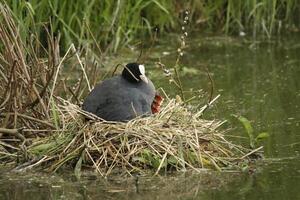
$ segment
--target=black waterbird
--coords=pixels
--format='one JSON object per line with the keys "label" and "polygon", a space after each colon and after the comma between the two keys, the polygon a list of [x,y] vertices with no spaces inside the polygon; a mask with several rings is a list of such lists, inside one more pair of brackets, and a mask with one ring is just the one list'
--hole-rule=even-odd
{"label": "black waterbird", "polygon": [[95,87],[86,98],[83,103],[82,109],[86,111],[92,113],[105,120],[110,121],[127,121],[132,119],[138,116],[148,115],[159,111],[160,102],[161,101],[157,102],[157,97],[161,97],[157,94],[154,86],[151,80],[146,77],[144,65],[136,63],[128,63],[124,68],[121,75],[115,76],[109,79],[104,80],[103,82],[95,86]]}

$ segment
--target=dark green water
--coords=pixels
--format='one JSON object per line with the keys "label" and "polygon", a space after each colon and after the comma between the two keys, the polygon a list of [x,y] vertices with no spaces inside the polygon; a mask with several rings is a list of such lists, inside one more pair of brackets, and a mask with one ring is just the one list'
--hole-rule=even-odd
{"label": "dark green water", "polygon": [[[122,179],[115,177],[106,180],[91,174],[85,174],[79,181],[71,175],[53,175],[22,173],[0,173],[0,199],[208,199],[267,199],[271,200],[292,199],[300,199],[300,62],[300,37],[293,36],[262,42],[249,41],[243,38],[232,38],[195,36],[188,41],[189,46],[185,51],[182,63],[186,68],[183,72],[183,84],[185,88],[191,88],[195,91],[201,89],[208,92],[210,87],[203,65],[207,66],[212,74],[215,84],[215,94],[221,94],[221,97],[211,110],[207,112],[207,117],[213,117],[229,120],[228,126],[236,127],[230,134],[236,136],[245,136],[242,127],[232,119],[231,114],[240,114],[248,118],[252,122],[256,132],[266,131],[270,134],[270,138],[263,142],[266,159],[257,163],[252,173],[241,173],[233,172],[221,173],[204,171],[200,174],[182,173],[159,177],[146,177]],[[157,61],[158,56],[167,65],[174,64],[176,48],[176,41],[162,40],[151,55],[151,61]],[[169,94],[176,94],[173,88],[161,74],[160,70],[153,68],[150,72],[156,85],[164,87]]]}

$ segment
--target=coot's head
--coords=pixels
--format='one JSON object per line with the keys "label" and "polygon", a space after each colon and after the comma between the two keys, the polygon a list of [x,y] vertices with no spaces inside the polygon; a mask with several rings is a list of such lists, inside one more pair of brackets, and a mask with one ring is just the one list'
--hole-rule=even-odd
{"label": "coot's head", "polygon": [[122,72],[122,77],[129,81],[130,82],[135,83],[139,83],[137,82],[143,81],[147,83],[148,83],[148,79],[145,75],[145,69],[144,65],[136,63],[128,63],[125,67],[123,71]]}

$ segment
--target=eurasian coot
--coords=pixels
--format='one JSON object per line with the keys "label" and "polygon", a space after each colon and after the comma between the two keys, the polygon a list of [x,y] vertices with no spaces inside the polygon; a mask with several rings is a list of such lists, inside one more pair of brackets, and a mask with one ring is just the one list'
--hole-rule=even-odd
{"label": "eurasian coot", "polygon": [[124,68],[121,75],[115,76],[109,79],[105,80],[101,83],[96,86],[85,99],[82,106],[83,110],[90,112],[96,115],[105,120],[110,121],[127,121],[141,115],[148,115],[158,111],[161,99],[159,95],[156,95],[156,91],[154,86],[152,82],[145,75],[145,69],[143,65],[136,63],[128,63]]}

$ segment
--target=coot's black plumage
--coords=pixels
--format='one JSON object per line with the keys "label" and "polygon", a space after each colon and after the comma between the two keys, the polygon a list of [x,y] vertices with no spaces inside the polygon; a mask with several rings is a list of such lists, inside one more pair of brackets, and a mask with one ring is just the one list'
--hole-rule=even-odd
{"label": "coot's black plumage", "polygon": [[141,115],[146,115],[151,114],[151,105],[154,99],[155,95],[155,88],[152,82],[145,75],[145,71],[144,66],[137,63],[128,63],[121,74],[123,75],[115,76],[106,80],[96,86],[86,98],[82,106],[83,110],[90,112],[108,121],[127,121]]}

